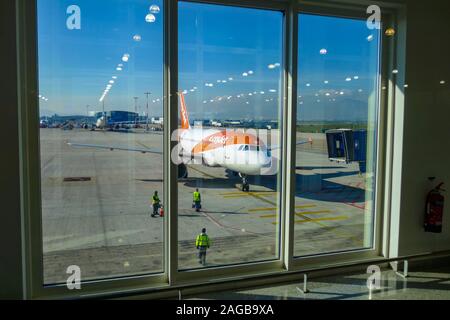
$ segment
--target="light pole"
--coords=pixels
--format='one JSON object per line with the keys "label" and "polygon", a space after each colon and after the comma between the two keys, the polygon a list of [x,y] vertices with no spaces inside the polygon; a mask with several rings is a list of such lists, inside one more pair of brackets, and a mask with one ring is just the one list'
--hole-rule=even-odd
{"label": "light pole", "polygon": [[[138,114],[137,111],[137,105],[138,97],[134,97],[135,105],[135,113]],[[135,126],[137,127],[138,116],[137,118],[136,116],[135,121]]]}
{"label": "light pole", "polygon": [[150,130],[149,129],[149,96],[151,93],[152,92],[148,92],[144,93],[146,96],[146,114],[147,112],[146,119],[146,131]]}
{"label": "light pole", "polygon": [[102,125],[102,130],[104,130],[106,126],[107,120],[106,121],[105,105],[105,98],[103,98],[102,101],[102,115],[104,123],[103,127]]}
{"label": "light pole", "polygon": [[86,126],[88,126],[89,120],[89,105],[86,105],[86,118],[85,122]]}

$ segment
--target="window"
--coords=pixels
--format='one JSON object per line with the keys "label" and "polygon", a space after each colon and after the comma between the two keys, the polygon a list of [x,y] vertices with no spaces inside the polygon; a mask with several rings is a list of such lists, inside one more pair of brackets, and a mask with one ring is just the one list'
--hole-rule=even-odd
{"label": "window", "polygon": [[67,278],[66,269],[72,265],[80,266],[83,280],[162,272],[164,268],[163,261],[162,218],[152,218],[152,198],[156,190],[162,205],[163,197],[162,121],[162,84],[163,66],[162,1],[156,0],[151,2],[114,0],[108,1],[77,0],[76,4],[66,1],[38,0],[39,109],[40,117],[40,142],[44,278],[46,284],[65,283]]}
{"label": "window", "polygon": [[298,87],[296,171],[295,222],[295,256],[301,256],[357,249],[369,248],[373,247],[374,227],[375,172],[377,141],[379,62],[380,38],[379,31],[368,29],[364,20],[304,14],[299,14]]}
{"label": "window", "polygon": [[[179,80],[180,102],[180,151],[186,161],[179,165],[179,201],[178,205],[179,245],[179,269],[210,267],[278,259],[280,222],[279,208],[280,186],[279,156],[269,157],[267,152],[259,150],[280,144],[282,57],[282,35],[283,13],[275,11],[179,2]],[[206,264],[202,266],[198,261],[195,239],[204,227],[211,240],[211,249],[207,254]],[[193,193],[197,188],[201,195],[201,209],[197,212],[193,202]]]}
{"label": "window", "polygon": [[[364,19],[337,16],[330,6],[319,16],[320,7],[304,4],[301,14],[284,1],[259,1],[236,5],[179,0],[164,13],[163,0],[90,0],[67,1],[37,0],[37,34],[26,18],[20,34],[37,38],[38,74],[35,78],[28,69],[24,91],[38,83],[39,118],[33,123],[34,103],[24,106],[25,146],[30,146],[24,165],[29,177],[25,184],[30,195],[26,222],[30,229],[32,269],[32,290],[35,297],[61,292],[71,297],[75,292],[64,291],[70,266],[80,267],[85,292],[143,288],[151,284],[185,286],[211,279],[284,270],[282,264],[294,271],[336,258],[376,256],[378,252],[379,218],[375,208],[376,191],[384,173],[375,169],[390,166],[382,157],[385,142],[377,139],[392,138],[384,119],[394,117],[382,108],[380,98],[381,68],[381,34],[379,30],[369,30]],[[210,239],[205,262],[199,258],[200,247],[208,243],[203,236],[196,241],[204,228]],[[295,166],[291,168],[290,143],[290,137],[296,137]],[[291,113],[290,96],[297,91],[296,120]],[[292,28],[298,29],[298,47],[292,47]],[[26,3],[20,9],[25,18],[34,12]],[[177,163],[177,183],[172,183],[172,163]],[[179,116],[176,128],[172,127],[173,111]],[[281,209],[290,206],[295,200],[295,212]],[[40,179],[40,191],[30,182]],[[21,57],[24,66],[29,66],[28,58]],[[298,19],[286,19],[296,12]],[[383,57],[390,54],[384,45]],[[298,50],[298,59],[289,59]],[[40,162],[39,171],[32,166]]]}

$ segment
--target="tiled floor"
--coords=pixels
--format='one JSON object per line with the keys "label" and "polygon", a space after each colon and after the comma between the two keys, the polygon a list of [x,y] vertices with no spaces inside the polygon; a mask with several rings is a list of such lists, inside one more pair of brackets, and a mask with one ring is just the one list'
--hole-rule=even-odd
{"label": "tiled floor", "polygon": [[380,289],[374,289],[370,293],[367,284],[369,274],[359,274],[312,279],[308,283],[309,293],[303,294],[300,289],[303,287],[303,283],[298,283],[246,290],[207,294],[191,298],[196,299],[245,300],[280,300],[303,299],[313,299],[374,300],[450,300],[450,266],[443,267],[424,267],[411,269],[406,280],[398,275],[393,271],[389,269],[381,271]]}

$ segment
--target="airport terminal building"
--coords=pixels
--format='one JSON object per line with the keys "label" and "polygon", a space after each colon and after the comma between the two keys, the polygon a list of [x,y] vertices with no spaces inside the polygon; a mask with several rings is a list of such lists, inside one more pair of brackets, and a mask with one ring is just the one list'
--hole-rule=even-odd
{"label": "airport terminal building", "polygon": [[105,112],[99,112],[95,113],[95,117],[97,120],[102,117],[106,117],[108,126],[109,125],[118,124],[130,124],[135,123],[138,119],[139,121],[139,116],[137,113],[125,111],[109,111]]}

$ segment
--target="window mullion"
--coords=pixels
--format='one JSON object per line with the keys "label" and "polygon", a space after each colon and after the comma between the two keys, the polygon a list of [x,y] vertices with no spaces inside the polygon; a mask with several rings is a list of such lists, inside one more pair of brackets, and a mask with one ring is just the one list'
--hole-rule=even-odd
{"label": "window mullion", "polygon": [[172,141],[171,137],[173,132],[178,128],[178,100],[177,96],[178,80],[178,0],[165,0],[164,39],[164,122],[164,178],[165,198],[167,209],[167,218],[165,221],[165,269],[167,273],[169,283],[172,285],[176,282],[175,278],[178,271],[178,216],[177,212],[178,200],[177,166],[171,159],[171,152],[176,146],[177,141]]}
{"label": "window mullion", "polygon": [[290,2],[285,21],[285,55],[286,59],[285,68],[286,80],[284,113],[283,144],[284,148],[283,152],[284,186],[284,199],[282,209],[284,220],[284,238],[283,259],[284,267],[288,270],[292,268],[294,245],[294,226],[295,204],[295,171],[291,168],[295,168],[296,122],[296,108],[297,102],[296,98],[297,86],[297,58],[298,26],[297,1],[294,0]]}

